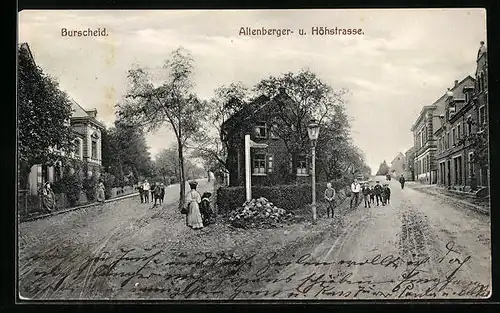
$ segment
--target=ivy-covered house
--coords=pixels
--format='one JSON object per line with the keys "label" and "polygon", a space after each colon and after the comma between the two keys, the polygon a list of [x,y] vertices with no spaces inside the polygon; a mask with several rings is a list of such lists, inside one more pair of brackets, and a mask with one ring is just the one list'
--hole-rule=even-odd
{"label": "ivy-covered house", "polygon": [[[102,123],[97,120],[97,110],[86,110],[74,100],[71,100],[72,110],[72,116],[67,122],[66,126],[70,126],[75,136],[75,150],[68,155],[63,151],[59,151],[57,147],[53,147],[54,151],[58,152],[62,155],[75,160],[87,161],[88,168],[87,168],[89,176],[95,173],[99,173],[102,158],[101,151],[101,132],[105,127]],[[28,193],[31,195],[36,195],[41,186],[46,182],[54,182],[60,179],[63,171],[61,162],[57,162],[54,166],[50,166],[38,164],[31,167],[28,179]],[[22,43],[20,49],[26,49],[31,60],[35,61],[27,43]]]}
{"label": "ivy-covered house", "polygon": [[[279,114],[287,114],[278,109],[277,101],[291,101],[283,90],[272,98],[263,95],[254,100],[230,117],[222,126],[221,139],[227,145],[227,168],[229,172],[229,186],[243,186],[245,182],[245,135],[250,135],[251,141],[267,144],[267,148],[259,147],[251,147],[251,156],[252,185],[266,186],[283,184],[304,183],[311,183],[311,167],[310,148],[309,143],[304,142],[302,149],[290,149],[290,143],[283,134],[291,131],[298,131],[292,123],[284,126],[283,118],[277,118]],[[322,173],[317,162],[316,173],[320,182]],[[288,128],[285,132],[281,128]],[[306,116],[303,120],[309,120]],[[304,133],[308,129],[302,129]]]}

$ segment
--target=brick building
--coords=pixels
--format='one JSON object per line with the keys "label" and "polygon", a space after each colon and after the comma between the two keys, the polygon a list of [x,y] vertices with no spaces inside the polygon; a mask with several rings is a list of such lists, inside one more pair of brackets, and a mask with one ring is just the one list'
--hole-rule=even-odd
{"label": "brick building", "polygon": [[[438,171],[436,159],[437,147],[437,143],[434,131],[441,127],[442,117],[445,113],[445,109],[447,105],[448,97],[446,92],[437,100],[433,104],[424,106],[421,111],[417,119],[411,128],[414,139],[415,166],[414,167],[415,179],[423,183],[432,184],[436,184],[438,180]],[[455,81],[453,87],[448,89],[459,97],[457,98],[464,98],[463,91],[465,87],[474,85],[474,80],[470,75],[459,81]]]}
{"label": "brick building", "polygon": [[487,51],[482,47],[478,53],[477,59],[476,80],[460,89],[458,95],[456,92],[450,93],[446,100],[446,111],[442,121],[442,126],[436,130],[435,136],[438,140],[438,151],[437,155],[438,169],[438,183],[443,186],[454,187],[465,190],[474,189],[478,187],[485,187],[489,185],[489,169],[479,167],[474,161],[474,154],[475,150],[471,138],[473,134],[480,132],[487,132],[488,93],[487,84]]}
{"label": "brick building", "polygon": [[[227,165],[229,172],[229,186],[242,186],[245,182],[245,162],[244,135],[249,134],[254,142],[267,144],[267,148],[251,148],[252,185],[272,185],[292,183],[310,183],[311,163],[309,152],[309,146],[305,147],[304,152],[289,153],[285,143],[276,133],[278,125],[275,121],[276,112],[275,105],[277,101],[290,101],[283,91],[272,99],[265,96],[259,97],[229,118],[222,126],[223,135],[221,139],[227,143],[228,149]],[[325,178],[321,170],[321,165],[317,163],[316,170],[318,181]]]}
{"label": "brick building", "polygon": [[[84,110],[78,103],[71,99],[72,111],[72,115],[67,124],[72,128],[75,138],[76,149],[71,153],[70,157],[84,161],[88,161],[89,174],[98,173],[101,165],[102,156],[101,155],[101,132],[105,127],[102,123],[97,120],[97,110]],[[39,164],[31,167],[28,179],[28,193],[31,195],[36,195],[40,187],[46,182],[53,182],[58,180],[62,174],[62,165],[58,164],[54,166],[48,166]],[[35,61],[27,43],[20,44],[20,49],[26,49],[33,62]],[[60,155],[65,155],[64,151],[59,151]],[[58,152],[57,146],[53,149]]]}

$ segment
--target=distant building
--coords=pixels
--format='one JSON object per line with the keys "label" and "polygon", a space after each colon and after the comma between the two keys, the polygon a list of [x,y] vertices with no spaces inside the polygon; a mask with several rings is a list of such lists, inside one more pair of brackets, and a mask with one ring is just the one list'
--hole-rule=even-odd
{"label": "distant building", "polygon": [[[71,98],[72,108],[72,114],[69,123],[75,135],[76,147],[75,151],[71,153],[70,157],[84,161],[88,161],[89,169],[89,174],[98,173],[101,165],[102,156],[101,151],[101,132],[105,127],[102,123],[97,120],[97,110],[86,110]],[[46,182],[53,182],[59,180],[62,174],[62,165],[48,166],[39,164],[32,166],[28,180],[28,184],[29,194],[36,195],[40,187]],[[27,42],[20,45],[20,49],[26,49],[34,62],[35,62]],[[60,151],[54,146],[54,151],[59,151],[61,155],[65,155],[64,151]]]}
{"label": "distant building", "polygon": [[437,161],[439,165],[438,178],[438,184],[445,186],[459,186],[464,189],[480,187],[485,187],[489,185],[489,168],[480,169],[473,161],[474,148],[470,136],[478,132],[487,132],[488,95],[487,64],[487,55],[486,48],[481,44],[477,58],[476,79],[449,95],[446,101],[446,112],[441,126],[435,132],[438,143]]}
{"label": "distant building", "polygon": [[411,180],[411,181],[415,180],[415,174],[414,169],[415,163],[414,161],[415,149],[416,148],[412,147],[406,151],[405,154],[406,168],[405,166],[404,176],[406,180]]}
{"label": "distant building", "polygon": [[[435,136],[435,130],[441,127],[442,117],[445,116],[445,109],[447,105],[448,96],[446,92],[437,100],[433,104],[424,106],[421,111],[417,119],[411,128],[414,137],[415,157],[415,164],[414,169],[415,175],[415,179],[423,183],[432,184],[436,184],[438,180],[438,171],[436,158],[437,144]],[[455,80],[453,87],[448,90],[453,93],[459,98],[464,98],[463,91],[465,87],[474,86],[474,78],[468,76],[460,81]]]}
{"label": "distant building", "polygon": [[396,157],[392,160],[389,172],[392,177],[398,177],[402,174],[404,174],[406,167],[406,158],[404,154],[400,152],[399,152]]}

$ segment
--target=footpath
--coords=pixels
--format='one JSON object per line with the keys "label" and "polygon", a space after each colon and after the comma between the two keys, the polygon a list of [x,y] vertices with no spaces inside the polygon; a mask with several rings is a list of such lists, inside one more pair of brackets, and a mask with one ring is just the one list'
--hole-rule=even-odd
{"label": "footpath", "polygon": [[26,222],[46,218],[57,215],[73,211],[92,207],[96,207],[104,204],[118,201],[126,199],[133,197],[139,196],[138,192],[130,194],[105,200],[104,202],[94,202],[87,204],[74,207],[61,210],[59,210],[44,214],[40,214],[29,216],[19,216],[19,222]]}
{"label": "footpath", "polygon": [[482,214],[490,215],[491,206],[490,205],[489,198],[480,198],[474,197],[474,195],[469,193],[456,191],[452,191],[440,186],[432,185],[421,184],[417,182],[406,182],[404,186],[430,195],[435,196],[453,203],[459,204],[467,208]]}

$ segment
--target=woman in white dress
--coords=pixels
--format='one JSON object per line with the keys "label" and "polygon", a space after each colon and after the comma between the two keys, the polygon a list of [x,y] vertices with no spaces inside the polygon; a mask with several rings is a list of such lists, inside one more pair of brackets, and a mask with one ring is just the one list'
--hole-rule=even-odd
{"label": "woman in white dress", "polygon": [[199,204],[201,201],[201,196],[196,189],[198,182],[190,182],[189,184],[191,189],[186,198],[187,204],[188,205],[187,224],[190,227],[194,229],[199,229],[203,228],[202,217],[199,208]]}

